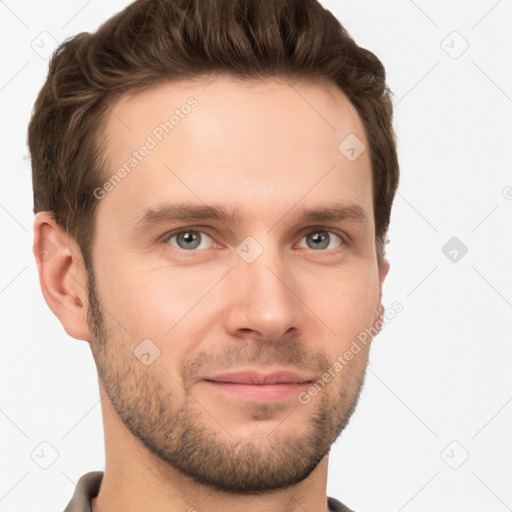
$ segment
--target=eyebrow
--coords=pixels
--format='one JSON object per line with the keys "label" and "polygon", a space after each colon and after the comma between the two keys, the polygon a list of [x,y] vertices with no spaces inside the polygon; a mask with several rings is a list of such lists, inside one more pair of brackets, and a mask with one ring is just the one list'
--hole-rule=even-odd
{"label": "eyebrow", "polygon": [[[207,220],[215,220],[230,224],[240,223],[243,219],[240,207],[228,208],[222,205],[203,205],[191,203],[173,203],[154,206],[138,212],[134,215],[131,227],[137,232],[168,223],[177,222],[189,222]],[[329,203],[321,207],[309,209],[299,208],[292,216],[295,223],[308,222],[335,222],[348,221],[368,225],[368,218],[363,208],[356,204],[345,205],[337,203]]]}

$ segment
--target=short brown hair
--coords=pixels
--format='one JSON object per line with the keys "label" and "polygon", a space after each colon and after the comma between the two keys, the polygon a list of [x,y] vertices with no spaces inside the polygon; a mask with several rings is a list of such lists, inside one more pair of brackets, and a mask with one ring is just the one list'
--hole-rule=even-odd
{"label": "short brown hair", "polygon": [[338,20],[315,0],[137,0],[108,20],[94,33],[81,33],[67,40],[58,47],[50,62],[48,77],[36,100],[28,132],[28,142],[31,155],[34,199],[34,212],[51,211],[58,224],[75,239],[82,253],[86,267],[90,269],[95,220],[98,203],[93,191],[104,182],[104,156],[100,141],[110,104],[122,94],[146,89],[162,82],[189,79],[222,72],[248,80],[269,77],[295,78],[302,81],[324,79],[334,82],[354,105],[364,124],[371,160],[377,255],[383,257],[392,204],[399,180],[399,168],[392,119],[392,103],[383,65],[373,53],[357,45]]}

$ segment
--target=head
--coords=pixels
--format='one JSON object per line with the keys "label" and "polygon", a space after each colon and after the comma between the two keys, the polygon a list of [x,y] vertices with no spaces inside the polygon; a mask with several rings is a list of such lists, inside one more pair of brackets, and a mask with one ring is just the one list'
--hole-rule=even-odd
{"label": "head", "polygon": [[[36,253],[40,278],[44,297],[71,336],[88,341],[109,403],[122,424],[162,466],[176,469],[197,481],[234,494],[266,492],[298,483],[311,474],[350,419],[363,384],[370,342],[361,343],[357,355],[341,364],[340,359],[362,332],[381,320],[382,286],[390,265],[385,257],[385,240],[398,179],[398,165],[392,121],[392,106],[383,66],[374,54],[358,46],[337,20],[314,0],[171,0],[136,1],[91,34],[81,33],[62,44],[54,54],[46,83],[39,94],[28,132],[33,172]],[[209,381],[221,373],[250,368],[295,370],[305,380],[284,397],[268,399],[242,398]]]}

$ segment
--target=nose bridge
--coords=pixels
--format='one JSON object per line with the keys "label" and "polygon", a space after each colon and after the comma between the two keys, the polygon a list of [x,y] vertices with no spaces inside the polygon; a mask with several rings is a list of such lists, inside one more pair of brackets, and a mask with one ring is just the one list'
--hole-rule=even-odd
{"label": "nose bridge", "polygon": [[234,295],[232,305],[238,329],[249,329],[258,331],[265,336],[277,337],[281,336],[292,327],[297,327],[298,311],[301,303],[292,291],[294,287],[293,278],[282,250],[270,235],[260,235],[259,241],[252,237],[248,237],[240,243],[236,250],[237,254],[233,271],[233,278],[236,283],[237,291]]}

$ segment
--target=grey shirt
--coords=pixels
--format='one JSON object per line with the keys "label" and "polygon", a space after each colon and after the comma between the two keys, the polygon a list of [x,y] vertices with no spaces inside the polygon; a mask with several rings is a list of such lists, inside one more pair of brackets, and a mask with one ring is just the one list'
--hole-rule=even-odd
{"label": "grey shirt", "polygon": [[[75,491],[72,498],[68,504],[64,512],[91,512],[91,500],[98,495],[100,488],[104,472],[100,471],[93,471],[85,474],[78,480]],[[335,499],[328,496],[328,505],[331,512],[354,512]]]}

